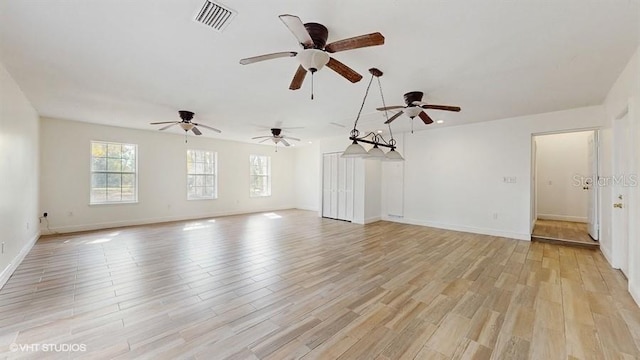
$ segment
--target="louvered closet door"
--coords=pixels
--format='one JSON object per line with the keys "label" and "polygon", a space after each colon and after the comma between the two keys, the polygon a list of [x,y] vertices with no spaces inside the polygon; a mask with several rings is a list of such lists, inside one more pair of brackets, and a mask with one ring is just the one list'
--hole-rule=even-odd
{"label": "louvered closet door", "polygon": [[353,217],[353,164],[354,160],[350,158],[347,159],[339,157],[338,164],[338,219],[352,221]]}
{"label": "louvered closet door", "polygon": [[342,220],[352,221],[353,217],[353,196],[354,160],[341,158],[339,153],[329,153],[323,155],[323,193],[322,216],[324,217]]}
{"label": "louvered closet door", "polygon": [[334,154],[324,154],[322,157],[322,216],[335,219],[338,215],[337,210],[337,198],[335,190],[335,182],[332,176],[336,173],[337,167],[336,160]]}

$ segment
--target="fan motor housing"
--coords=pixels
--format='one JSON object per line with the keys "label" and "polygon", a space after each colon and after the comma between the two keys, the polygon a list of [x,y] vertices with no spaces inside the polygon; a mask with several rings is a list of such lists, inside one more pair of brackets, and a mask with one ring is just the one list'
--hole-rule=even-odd
{"label": "fan motor housing", "polygon": [[271,131],[273,136],[280,136],[281,132],[281,129],[277,128],[272,128]]}
{"label": "fan motor housing", "polygon": [[190,111],[184,110],[180,110],[179,113],[181,119],[185,121],[189,121],[193,119],[194,113]]}
{"label": "fan motor housing", "polygon": [[305,23],[304,25],[306,29],[314,43],[316,49],[324,49],[328,38],[328,30],[323,24],[316,23],[310,22],[312,23]]}
{"label": "fan motor housing", "polygon": [[423,92],[419,91],[412,91],[414,92],[409,92],[404,94],[404,99],[407,106],[416,106],[412,104],[415,101],[422,101],[423,96]]}

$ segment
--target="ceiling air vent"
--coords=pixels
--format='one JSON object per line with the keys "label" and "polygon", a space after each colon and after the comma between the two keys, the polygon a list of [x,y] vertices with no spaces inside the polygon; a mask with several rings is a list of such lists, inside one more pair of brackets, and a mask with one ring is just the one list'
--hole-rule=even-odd
{"label": "ceiling air vent", "polygon": [[218,3],[206,0],[201,8],[198,12],[194,20],[210,27],[218,31],[223,31],[236,14],[236,12]]}

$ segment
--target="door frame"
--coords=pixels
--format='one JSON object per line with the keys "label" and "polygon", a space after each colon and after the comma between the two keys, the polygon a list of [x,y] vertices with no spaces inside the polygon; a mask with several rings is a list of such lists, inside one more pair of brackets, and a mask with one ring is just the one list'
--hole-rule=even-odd
{"label": "door frame", "polygon": [[[529,179],[531,183],[530,190],[530,217],[530,236],[532,236],[537,218],[537,187],[535,183],[537,176],[537,156],[533,149],[537,149],[537,144],[535,144],[535,138],[539,136],[559,134],[593,131],[596,142],[596,181],[600,174],[601,158],[599,142],[601,127],[587,127],[585,128],[581,128],[552,131],[532,133],[531,136],[531,143],[530,147],[531,155],[530,174]],[[601,198],[600,200],[601,193],[598,186],[594,186],[594,195],[597,201],[595,216],[599,234],[598,238],[601,237],[600,231],[601,225]]]}

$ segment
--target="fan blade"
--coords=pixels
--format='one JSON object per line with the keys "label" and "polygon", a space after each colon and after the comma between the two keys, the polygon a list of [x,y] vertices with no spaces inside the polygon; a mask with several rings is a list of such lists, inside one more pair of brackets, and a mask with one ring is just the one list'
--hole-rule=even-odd
{"label": "fan blade", "polygon": [[283,136],[280,138],[293,140],[297,141],[301,141],[300,139],[288,136]]}
{"label": "fan blade", "polygon": [[425,113],[427,112],[421,111],[418,115],[426,125],[433,123],[433,120]]}
{"label": "fan blade", "polygon": [[425,109],[434,109],[438,110],[451,111],[458,112],[462,109],[461,108],[456,106],[438,105],[427,104],[427,103],[416,101],[412,104],[417,105]]}
{"label": "fan blade", "polygon": [[311,37],[299,17],[293,15],[285,14],[279,16],[280,19],[291,32],[297,39],[301,45],[305,48],[314,48],[314,43]]}
{"label": "fan blade", "polygon": [[194,134],[197,135],[202,135],[202,134],[196,126],[193,126],[195,127],[191,127],[193,128],[191,129]]}
{"label": "fan blade", "polygon": [[279,53],[274,53],[257,56],[248,58],[245,58],[240,60],[240,64],[244,65],[251,64],[257,62],[273,59],[285,57],[295,57],[297,54],[297,52],[277,52]]}
{"label": "fan blade", "polygon": [[288,147],[289,146],[291,145],[283,138],[280,138],[280,140],[284,145]]}
{"label": "fan blade", "polygon": [[221,133],[221,130],[211,127],[207,125],[197,123],[193,123],[194,126],[199,126],[213,131],[219,133]]}
{"label": "fan blade", "polygon": [[325,51],[331,53],[365,47],[375,46],[379,45],[383,45],[385,40],[384,36],[380,32],[373,33],[354,37],[337,41],[336,41],[325,46]]}
{"label": "fan blade", "polygon": [[260,143],[264,143],[266,141],[270,140],[271,138],[272,137],[268,137],[265,139],[258,142]]}
{"label": "fan blade", "polygon": [[300,65],[297,70],[290,84],[289,90],[295,90],[300,89],[305,78],[307,73],[307,71]]}
{"label": "fan blade", "polygon": [[390,110],[399,109],[403,109],[406,107],[404,106],[386,106],[388,107],[383,107],[377,108],[375,109],[379,111]]}
{"label": "fan blade", "polygon": [[390,123],[397,118],[403,114],[403,111],[402,111],[398,112],[398,113],[394,115],[386,121],[385,122],[384,124],[388,124]]}
{"label": "fan blade", "polygon": [[151,125],[166,124],[172,123],[172,124],[177,122],[175,121],[166,121],[162,122],[154,122],[150,123]]}
{"label": "fan blade", "polygon": [[256,137],[252,137],[252,139],[256,140],[254,139],[266,138],[270,138],[273,136],[258,136]]}
{"label": "fan blade", "polygon": [[175,125],[181,123],[179,120],[178,122],[174,122],[171,124],[158,129],[159,130],[161,131],[169,128],[170,127]]}
{"label": "fan blade", "polygon": [[361,75],[342,63],[338,61],[331,57],[326,65],[326,66],[330,68],[348,80],[353,83],[360,81],[362,79],[362,75]]}

